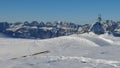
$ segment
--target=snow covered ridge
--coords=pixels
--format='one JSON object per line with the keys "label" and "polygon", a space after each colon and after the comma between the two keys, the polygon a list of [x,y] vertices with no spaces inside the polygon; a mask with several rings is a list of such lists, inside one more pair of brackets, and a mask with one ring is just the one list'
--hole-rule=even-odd
{"label": "snow covered ridge", "polygon": [[[111,35],[105,34],[99,35],[99,36],[95,34],[92,32],[88,33],[80,34],[74,34],[69,36],[65,36],[41,40],[39,39],[30,39],[12,38],[8,38],[0,37],[0,42],[3,42],[1,43],[0,44],[0,67],[3,68],[120,68],[120,53],[119,55],[120,49],[120,39],[119,37],[115,37]],[[7,44],[6,42],[7,40]]]}
{"label": "snow covered ridge", "polygon": [[111,34],[115,36],[118,36],[119,38],[120,34],[120,22],[116,22],[109,20],[107,20],[107,21],[100,24],[97,22],[91,25],[91,24],[80,25],[72,23],[59,21],[56,21],[52,23],[53,22],[47,22],[47,23],[34,21],[30,23],[26,21],[27,22],[21,23],[22,22],[12,23],[4,22],[0,22],[0,32],[5,34],[6,35],[11,37],[22,38],[38,38],[43,39],[57,37],[61,36],[65,36],[75,34],[81,34],[85,33],[94,32],[96,34],[102,34],[106,33]]}

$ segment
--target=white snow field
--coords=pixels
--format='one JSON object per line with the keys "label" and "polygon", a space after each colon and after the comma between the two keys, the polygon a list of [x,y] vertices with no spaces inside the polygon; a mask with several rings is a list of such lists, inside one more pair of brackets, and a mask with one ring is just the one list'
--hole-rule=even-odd
{"label": "white snow field", "polygon": [[102,35],[99,35],[99,36],[92,33],[87,34],[87,33],[85,34],[75,35],[75,34],[70,36],[66,36],[55,38],[41,40],[39,39],[27,39],[13,38],[9,38],[0,36],[0,68],[120,68],[120,39],[119,37],[115,37],[111,35],[106,34]]}

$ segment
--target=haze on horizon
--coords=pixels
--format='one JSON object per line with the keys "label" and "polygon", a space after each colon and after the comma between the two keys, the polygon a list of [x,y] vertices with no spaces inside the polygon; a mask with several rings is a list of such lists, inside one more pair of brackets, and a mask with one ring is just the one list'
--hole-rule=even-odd
{"label": "haze on horizon", "polygon": [[45,22],[49,21],[53,22],[54,21],[65,21],[77,23],[79,24],[92,23],[95,21],[99,13],[103,14],[102,15],[103,20],[108,20],[106,19],[112,20],[116,20],[114,21],[120,20],[120,4],[120,0],[0,0],[0,21],[17,22],[22,22],[27,21],[31,22],[32,21],[39,21],[37,22],[43,21]]}

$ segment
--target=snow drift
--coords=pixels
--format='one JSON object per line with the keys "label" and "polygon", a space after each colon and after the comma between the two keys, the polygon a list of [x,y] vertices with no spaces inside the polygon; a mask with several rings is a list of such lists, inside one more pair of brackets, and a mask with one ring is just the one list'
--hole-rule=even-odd
{"label": "snow drift", "polygon": [[[77,35],[76,34],[69,36],[65,36],[56,38],[40,40],[41,39],[24,39],[6,38],[0,38],[0,67],[3,68],[62,68],[60,67],[65,68],[95,68],[93,67],[102,68],[119,68],[120,66],[120,60],[119,55],[120,49],[120,45],[119,43],[120,39],[116,37],[108,35],[109,34],[100,35],[98,36],[91,32],[91,33],[88,34],[88,33]],[[50,51],[46,53],[43,52],[46,51]],[[17,58],[13,60],[12,59],[12,58]],[[27,56],[25,57],[20,57],[22,56]]]}

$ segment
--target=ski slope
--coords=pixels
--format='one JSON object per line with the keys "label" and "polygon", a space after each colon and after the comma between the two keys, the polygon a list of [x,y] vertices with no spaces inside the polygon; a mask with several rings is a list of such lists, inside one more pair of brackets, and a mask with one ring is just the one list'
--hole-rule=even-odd
{"label": "ski slope", "polygon": [[120,42],[119,44],[120,39],[119,37],[115,37],[111,35],[106,34],[102,35],[96,35],[93,33],[86,34],[88,33],[84,34],[76,35],[76,34],[69,36],[64,36],[56,38],[46,39],[43,40],[39,39],[27,39],[13,38],[9,38],[0,36],[0,68],[120,68],[120,53],[119,55],[120,49]]}

